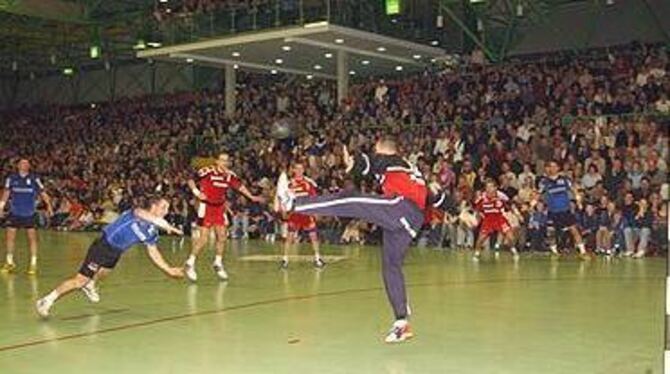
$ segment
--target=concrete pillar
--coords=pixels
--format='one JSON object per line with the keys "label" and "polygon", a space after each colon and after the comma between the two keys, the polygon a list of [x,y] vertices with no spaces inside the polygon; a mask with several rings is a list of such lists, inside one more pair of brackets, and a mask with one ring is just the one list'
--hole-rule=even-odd
{"label": "concrete pillar", "polygon": [[349,75],[348,52],[340,50],[337,55],[337,87],[338,107],[342,100],[348,96],[349,82]]}
{"label": "concrete pillar", "polygon": [[235,114],[236,108],[236,70],[234,69],[234,65],[228,63],[225,67],[224,85],[225,91],[225,113],[228,118],[232,118]]}

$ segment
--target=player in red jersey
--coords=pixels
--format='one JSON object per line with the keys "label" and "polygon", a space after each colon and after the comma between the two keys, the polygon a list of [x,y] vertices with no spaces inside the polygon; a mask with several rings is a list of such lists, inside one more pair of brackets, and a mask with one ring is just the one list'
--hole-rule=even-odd
{"label": "player in red jersey", "polygon": [[[483,216],[479,231],[479,234],[475,246],[474,260],[478,260],[480,256],[480,251],[485,240],[489,238],[494,233],[503,234],[508,244],[513,242],[511,226],[503,214],[510,199],[506,195],[498,190],[495,182],[491,181],[487,181],[484,194],[479,197],[475,202],[475,209]],[[509,248],[516,260],[518,257],[518,252],[513,245]]]}
{"label": "player in red jersey", "polygon": [[[319,244],[316,220],[315,216],[292,212],[288,214],[286,221],[288,226],[288,235],[284,247],[284,252],[280,267],[286,269],[288,266],[288,253],[292,245],[297,242],[298,236],[301,232],[308,234],[314,251],[314,267],[321,268],[325,267],[325,262],[321,259],[319,251]],[[305,168],[302,163],[298,162],[293,164],[292,169],[292,177],[289,182],[289,190],[297,197],[317,196],[317,184],[312,180],[304,175]]]}
{"label": "player in red jersey", "polygon": [[200,200],[198,210],[198,217],[199,235],[193,245],[191,253],[185,264],[185,274],[189,280],[193,282],[197,281],[197,274],[195,270],[195,260],[208,241],[210,229],[214,230],[216,237],[215,247],[216,253],[213,268],[220,280],[227,280],[228,276],[224,268],[222,260],[227,234],[228,221],[226,217],[228,189],[233,189],[239,192],[253,202],[264,202],[263,198],[254,195],[246,188],[238,177],[230,169],[230,158],[228,154],[222,152],[218,157],[215,165],[198,170],[198,186],[194,180],[189,180],[188,184],[194,195]]}

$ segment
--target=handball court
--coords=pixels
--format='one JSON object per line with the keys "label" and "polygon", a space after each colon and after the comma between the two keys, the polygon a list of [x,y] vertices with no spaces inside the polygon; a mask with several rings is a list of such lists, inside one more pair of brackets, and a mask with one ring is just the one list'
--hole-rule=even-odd
{"label": "handball court", "polygon": [[[406,261],[405,272],[412,309],[415,338],[404,344],[388,345],[381,341],[392,318],[381,283],[379,247],[323,246],[328,266],[318,271],[309,264],[309,246],[298,248],[305,258],[295,255],[288,270],[278,269],[280,245],[254,241],[231,241],[225,263],[232,280],[220,283],[209,268],[213,252],[208,249],[198,262],[199,280],[197,284],[168,279],[153,267],[141,246],[127,252],[111,276],[100,284],[101,303],[91,305],[81,292],[56,304],[49,320],[39,320],[33,309],[35,300],[77,269],[94,234],[40,232],[40,271],[35,278],[24,274],[27,257],[25,237],[19,235],[16,254],[20,272],[0,277],[0,373],[275,373],[662,373],[665,260],[658,257],[639,260],[595,258],[587,262],[568,255],[557,259],[543,254],[524,254],[516,264],[506,252],[497,261],[488,253],[476,264],[466,252],[412,247]],[[160,247],[171,264],[182,264],[191,246],[187,238],[181,248],[177,239],[161,238]],[[0,243],[4,243],[4,231],[0,231]]]}

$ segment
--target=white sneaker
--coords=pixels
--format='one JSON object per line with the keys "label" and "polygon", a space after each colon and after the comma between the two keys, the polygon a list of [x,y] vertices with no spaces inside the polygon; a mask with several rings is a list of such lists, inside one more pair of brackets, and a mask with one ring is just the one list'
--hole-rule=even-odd
{"label": "white sneaker", "polygon": [[289,180],[287,174],[283,171],[278,178],[277,187],[277,197],[282,210],[285,212],[289,212],[293,207],[294,197],[289,187]]}
{"label": "white sneaker", "polygon": [[550,250],[553,255],[559,255],[559,254],[558,250],[556,246],[550,246]]}
{"label": "white sneaker", "polygon": [[195,266],[190,266],[192,265],[185,264],[184,267],[184,273],[187,279],[192,282],[196,282],[197,280],[197,274],[195,270]]}
{"label": "white sneaker", "polygon": [[385,338],[385,343],[400,343],[412,338],[414,336],[412,332],[409,323],[404,320],[402,321],[396,321],[389,332]]}
{"label": "white sneaker", "polygon": [[480,259],[480,253],[479,251],[475,251],[473,255],[472,259],[474,262],[478,262]]}
{"label": "white sneaker", "polygon": [[228,279],[228,275],[223,266],[214,264],[213,267],[214,270],[216,274],[221,281],[227,281]]}
{"label": "white sneaker", "polygon": [[645,256],[645,252],[643,251],[636,251],[632,256],[633,258],[638,259],[643,258]]}
{"label": "white sneaker", "polygon": [[514,247],[513,247],[510,249],[514,260],[518,260],[519,259],[519,255],[518,250]]}
{"label": "white sneaker", "polygon": [[48,301],[44,298],[37,300],[35,307],[37,313],[40,317],[45,318],[49,317],[49,313],[50,309],[53,304],[53,303]]}
{"label": "white sneaker", "polygon": [[84,285],[81,289],[81,290],[92,303],[98,303],[100,300],[100,296],[95,286],[95,282],[88,282],[88,283]]}

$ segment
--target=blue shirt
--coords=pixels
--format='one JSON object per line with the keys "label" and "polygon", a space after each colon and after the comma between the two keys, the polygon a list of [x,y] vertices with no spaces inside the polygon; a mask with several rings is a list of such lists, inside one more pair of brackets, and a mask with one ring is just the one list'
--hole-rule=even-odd
{"label": "blue shirt", "polygon": [[26,217],[32,217],[35,213],[38,196],[43,191],[43,186],[39,178],[35,175],[31,173],[23,176],[18,173],[13,173],[6,178],[5,187],[10,193],[10,213],[15,216]]}
{"label": "blue shirt", "polygon": [[124,212],[113,222],[103,228],[103,235],[108,244],[121,252],[124,252],[134,245],[139,244],[153,245],[157,244],[159,235],[157,229],[154,225],[135,216],[132,209]]}
{"label": "blue shirt", "polygon": [[558,176],[555,180],[546,176],[541,179],[539,184],[540,192],[543,194],[545,202],[550,213],[557,213],[570,211],[571,193],[572,185],[569,179],[563,176]]}

